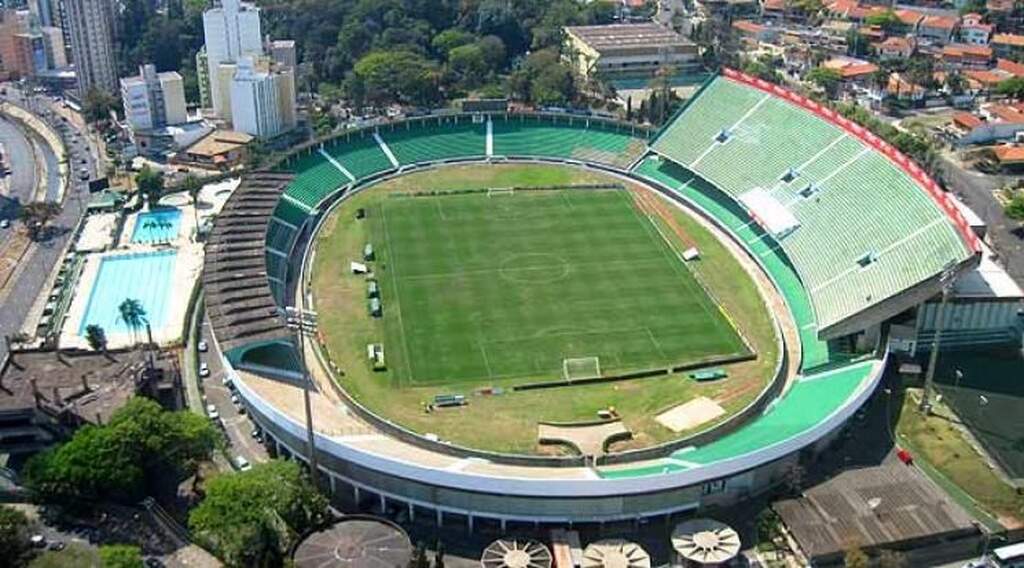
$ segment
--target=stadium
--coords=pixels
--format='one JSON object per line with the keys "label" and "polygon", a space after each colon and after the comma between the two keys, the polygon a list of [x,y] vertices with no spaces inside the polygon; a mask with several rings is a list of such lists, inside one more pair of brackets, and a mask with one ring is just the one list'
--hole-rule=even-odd
{"label": "stadium", "polygon": [[[449,112],[390,121],[299,147],[274,169],[249,174],[228,201],[210,233],[202,282],[214,341],[250,414],[277,453],[307,461],[306,410],[311,410],[320,483],[339,501],[436,518],[438,523],[506,529],[509,523],[613,522],[680,513],[745,499],[779,483],[794,465],[824,450],[874,391],[890,358],[889,328],[914,329],[912,341],[927,345],[943,290],[978,270],[984,247],[957,205],[916,165],[870,132],[810,100],[741,73],[725,70],[708,81],[658,132],[597,117],[561,113]],[[987,303],[987,320],[951,330],[944,342],[1007,341],[1019,333],[1016,303]],[[317,388],[303,400],[303,359]]]}

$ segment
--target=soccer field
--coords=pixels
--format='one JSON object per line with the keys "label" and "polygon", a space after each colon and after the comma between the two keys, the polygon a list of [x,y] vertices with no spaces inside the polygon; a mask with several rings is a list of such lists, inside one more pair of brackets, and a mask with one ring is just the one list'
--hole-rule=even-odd
{"label": "soccer field", "polygon": [[369,211],[370,233],[377,257],[374,267],[381,289],[388,364],[393,380],[403,387],[516,378],[560,378],[564,359],[598,357],[603,375],[668,366],[746,353],[746,346],[719,308],[713,303],[654,225],[637,209],[627,191],[563,190],[559,191],[518,191],[509,195],[472,194],[426,197],[394,197],[378,201]]}

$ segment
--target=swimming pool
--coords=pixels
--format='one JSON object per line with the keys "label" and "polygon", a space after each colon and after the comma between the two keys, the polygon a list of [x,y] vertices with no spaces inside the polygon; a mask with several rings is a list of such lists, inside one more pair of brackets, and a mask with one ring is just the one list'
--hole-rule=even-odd
{"label": "swimming pool", "polygon": [[138,214],[131,239],[133,243],[146,243],[167,242],[178,238],[182,212],[179,208],[161,208]]}
{"label": "swimming pool", "polygon": [[165,250],[103,257],[91,289],[87,305],[79,326],[79,335],[84,335],[87,326],[94,324],[101,326],[108,335],[112,333],[131,333],[131,328],[121,319],[118,307],[126,299],[136,299],[142,304],[149,322],[154,332],[167,324],[172,283],[177,254],[176,250]]}

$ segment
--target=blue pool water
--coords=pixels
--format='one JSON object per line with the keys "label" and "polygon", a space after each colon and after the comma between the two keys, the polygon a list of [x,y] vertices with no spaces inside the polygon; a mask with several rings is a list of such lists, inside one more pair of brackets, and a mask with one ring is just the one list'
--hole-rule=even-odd
{"label": "blue pool water", "polygon": [[153,330],[158,330],[167,324],[174,269],[177,257],[177,250],[161,251],[102,257],[98,273],[91,289],[87,306],[79,327],[79,335],[84,335],[87,326],[93,324],[101,326],[107,333],[130,333],[131,329],[121,320],[118,307],[127,298],[139,300],[146,312],[146,316]]}
{"label": "blue pool water", "polygon": [[162,208],[138,214],[132,237],[132,243],[147,243],[166,242],[176,239],[179,234],[182,213],[180,209],[174,208]]}

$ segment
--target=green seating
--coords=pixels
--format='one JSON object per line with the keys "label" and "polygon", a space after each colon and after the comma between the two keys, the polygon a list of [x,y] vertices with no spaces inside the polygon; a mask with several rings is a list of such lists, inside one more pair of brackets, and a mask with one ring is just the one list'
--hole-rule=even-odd
{"label": "green seating", "polygon": [[299,228],[308,217],[307,212],[294,203],[286,199],[281,199],[274,211],[273,217]]}
{"label": "green seating", "polygon": [[445,118],[426,119],[421,122],[406,122],[388,130],[382,130],[381,135],[399,162],[402,165],[448,159],[484,156],[486,151],[486,123],[473,123],[469,117],[447,117]]}
{"label": "green seating", "polygon": [[364,131],[347,137],[341,137],[329,145],[325,145],[324,150],[350,172],[357,180],[393,168],[393,165],[384,153],[370,131]]}
{"label": "green seating", "polygon": [[286,194],[311,208],[316,207],[325,197],[350,181],[345,175],[314,149],[313,152],[302,157],[289,164],[289,170],[299,174],[286,189]]}
{"label": "green seating", "polygon": [[500,156],[551,157],[597,162],[625,168],[643,153],[644,147],[643,141],[635,137],[631,133],[607,127],[603,122],[582,117],[530,117],[519,115],[493,117],[493,153]]}
{"label": "green seating", "polygon": [[[766,190],[795,216],[800,226],[780,242],[811,299],[818,328],[829,328],[936,275],[950,263],[964,261],[973,253],[942,210],[913,178],[883,155],[843,130],[801,107],[721,76],[708,85],[651,144],[656,151],[707,180],[734,200],[757,187]],[[865,266],[860,262],[870,255],[878,260]],[[729,132],[724,141],[713,140],[722,131]],[[792,170],[798,175],[790,181],[783,178]]]}
{"label": "green seating", "polygon": [[266,241],[266,246],[270,249],[290,255],[297,231],[273,219],[273,217],[268,225]]}

